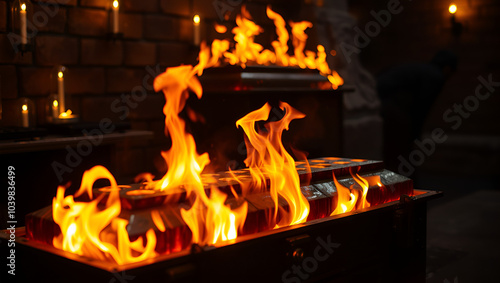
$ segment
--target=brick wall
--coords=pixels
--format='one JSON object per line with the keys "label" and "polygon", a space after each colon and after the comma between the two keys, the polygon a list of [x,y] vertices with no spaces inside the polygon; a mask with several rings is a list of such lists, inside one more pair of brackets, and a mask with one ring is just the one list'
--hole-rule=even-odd
{"label": "brick wall", "polygon": [[[103,118],[108,117],[117,122],[122,120],[129,121],[135,130],[155,130],[155,138],[151,141],[123,145],[118,149],[117,156],[121,156],[117,163],[123,165],[118,167],[117,175],[133,175],[145,170],[154,171],[154,158],[159,156],[160,150],[166,147],[166,140],[163,135],[162,95],[153,92],[150,86],[155,75],[167,67],[182,64],[194,64],[198,52],[192,44],[193,33],[192,20],[194,1],[178,0],[122,0],[120,7],[120,30],[123,34],[123,38],[114,40],[108,38],[111,15],[108,8],[109,1],[97,0],[82,0],[32,1],[35,19],[28,17],[34,28],[28,30],[28,34],[37,33],[29,40],[33,47],[31,52],[15,53],[7,35],[12,32],[11,13],[12,1],[0,0],[0,93],[3,105],[3,114],[2,124],[6,126],[16,124],[12,109],[18,97],[27,97],[35,101],[37,122],[42,125],[46,120],[46,106],[49,94],[56,91],[55,82],[51,82],[51,74],[54,66],[61,64],[69,68],[65,78],[66,93],[70,96],[72,110],[78,114],[83,121],[98,121]],[[138,95],[145,91],[148,97],[140,101],[124,101],[121,96],[134,93]]]}
{"label": "brick wall", "polygon": [[[119,98],[122,93],[130,93],[134,86],[142,86],[143,78],[149,74],[144,67],[159,64],[162,70],[166,67],[182,64],[194,63],[196,58],[196,49],[191,46],[192,33],[191,20],[193,4],[189,1],[144,1],[122,0],[120,12],[120,29],[124,38],[115,40],[108,39],[110,14],[107,8],[108,1],[96,0],[60,0],[56,6],[53,1],[33,1],[34,14],[46,21],[29,18],[35,28],[36,36],[30,39],[34,50],[23,54],[14,52],[8,37],[12,29],[10,22],[10,9],[13,1],[0,1],[0,58],[1,92],[5,109],[9,107],[13,100],[19,97],[28,97],[34,100],[37,105],[43,104],[51,91],[50,74],[54,66],[61,64],[68,67],[66,90],[79,105],[88,98],[107,99]],[[75,109],[85,121],[89,117],[96,118],[109,116],[110,105],[95,104],[92,108]],[[37,118],[40,123],[44,123],[45,111],[38,111]],[[9,117],[5,116],[4,123],[9,123]],[[156,96],[149,91],[151,97]]]}
{"label": "brick wall", "polygon": [[[193,39],[192,17],[196,12],[202,17],[201,38],[210,40],[217,36],[212,27],[214,22],[221,21],[212,0],[120,0],[119,28],[124,37],[117,39],[109,39],[111,15],[109,8],[110,0],[32,0],[34,18],[29,17],[28,36],[33,49],[29,52],[15,52],[9,38],[9,33],[18,28],[18,23],[12,23],[11,14],[12,0],[0,0],[0,91],[3,107],[3,118],[0,125],[9,126],[17,123],[13,109],[17,99],[23,96],[32,99],[36,105],[36,119],[38,126],[46,122],[48,96],[57,91],[55,79],[51,78],[54,66],[65,65],[68,69],[65,78],[65,87],[71,109],[85,121],[98,121],[103,118],[111,118],[114,122],[129,121],[134,130],[154,130],[155,136],[151,141],[127,144],[118,149],[117,156],[121,156],[117,175],[131,176],[143,171],[154,171],[161,166],[160,150],[168,148],[168,142],[163,133],[163,95],[153,91],[151,87],[155,75],[171,66],[196,63],[198,48],[192,45]],[[265,5],[270,1],[244,1],[259,22],[265,16]],[[223,7],[229,19],[233,19],[242,6],[236,1],[220,1],[227,4]],[[139,101],[123,96],[134,94],[141,96],[144,91],[148,95]],[[269,43],[272,39],[272,32],[258,39]]]}

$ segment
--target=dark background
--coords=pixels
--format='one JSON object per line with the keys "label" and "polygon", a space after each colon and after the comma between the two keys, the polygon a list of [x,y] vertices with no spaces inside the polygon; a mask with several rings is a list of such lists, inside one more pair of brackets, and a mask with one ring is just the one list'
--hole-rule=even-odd
{"label": "dark background", "polygon": [[[500,166],[500,100],[497,89],[455,130],[442,117],[444,112],[474,93],[479,83],[477,77],[491,75],[494,81],[500,81],[500,2],[492,0],[457,0],[456,21],[464,25],[460,37],[453,34],[448,9],[449,1],[415,1],[401,1],[402,12],[392,16],[390,23],[379,32],[359,54],[363,66],[375,76],[381,72],[396,65],[411,62],[428,62],[439,49],[450,49],[459,56],[458,69],[446,83],[432,108],[424,126],[423,138],[435,128],[442,128],[449,138],[445,142],[437,145],[434,153],[425,157],[423,164],[416,167],[413,177],[418,187],[445,191],[445,197],[432,203],[429,210],[428,253],[428,282],[498,282],[495,266],[499,263],[498,227],[500,195],[498,181]],[[10,8],[13,2],[0,0],[0,91],[3,108],[2,125],[7,126],[19,124],[13,109],[19,97],[28,97],[36,103],[36,119],[39,124],[45,123],[48,95],[56,91],[49,79],[54,66],[62,64],[68,67],[66,89],[71,98],[72,108],[85,121],[98,121],[103,118],[110,118],[119,123],[122,112],[113,113],[111,106],[113,102],[136,87],[144,86],[143,80],[148,74],[147,65],[157,72],[171,66],[196,63],[197,49],[192,45],[193,32],[191,18],[195,12],[202,16],[202,38],[213,39],[212,23],[221,22],[213,6],[213,1],[193,0],[123,0],[120,12],[120,28],[124,38],[115,41],[107,39],[109,16],[106,0],[66,0],[55,6],[44,1],[33,1],[34,12],[57,7],[58,11],[43,24],[37,26],[36,36],[29,40],[34,50],[23,54],[14,52],[7,35],[13,30]],[[148,98],[129,107],[130,113],[126,119],[134,130],[149,130],[155,132],[152,140],[133,142],[117,149],[119,158],[113,172],[119,179],[127,181],[137,173],[147,171],[155,173],[165,170],[159,152],[167,147],[168,141],[163,134],[163,96],[148,89]],[[264,7],[270,3],[287,18],[297,20],[300,15],[313,22],[322,21],[301,9],[323,1],[244,1],[257,22],[265,26],[272,24],[265,16]],[[370,12],[388,8],[386,0],[348,1],[348,9],[361,31],[374,18]],[[2,164],[12,162],[20,165],[18,178],[29,178],[32,168],[26,156],[2,155]],[[30,190],[46,190],[48,195],[44,200],[49,201],[56,188],[45,188],[41,179],[40,187],[18,188],[19,194],[30,194]],[[275,35],[271,28],[257,39],[267,47]],[[91,160],[82,164],[75,172],[81,172],[93,165]],[[398,140],[402,132],[395,132],[384,139]],[[239,9],[239,5],[230,14],[233,19]]]}

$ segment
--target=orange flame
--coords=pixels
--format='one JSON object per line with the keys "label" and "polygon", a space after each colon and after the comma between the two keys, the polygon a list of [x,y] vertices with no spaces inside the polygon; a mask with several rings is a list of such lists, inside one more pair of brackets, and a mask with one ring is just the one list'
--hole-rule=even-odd
{"label": "orange flame", "polygon": [[245,202],[233,211],[229,205],[224,205],[227,195],[223,193],[215,187],[211,189],[211,194],[209,198],[205,195],[198,197],[195,201],[190,210],[181,210],[182,217],[189,227],[193,235],[192,242],[202,244],[215,244],[219,242],[237,239],[237,231],[242,229],[246,218],[248,207],[247,202]]}
{"label": "orange flame", "polygon": [[215,30],[219,33],[223,34],[223,33],[227,32],[227,27],[223,25],[220,25],[216,23],[214,25]]}
{"label": "orange flame", "polygon": [[[193,136],[185,132],[185,123],[178,115],[183,108],[189,95],[188,89],[192,90],[200,99],[202,95],[202,88],[195,74],[209,61],[205,56],[196,67],[184,66],[169,68],[155,79],[154,86],[156,91],[162,90],[165,94],[166,102],[164,109],[165,119],[165,134],[171,136],[172,146],[169,150],[161,153],[170,168],[162,179],[154,183],[155,189],[166,190],[183,186],[188,194],[195,193],[195,201],[189,210],[181,209],[181,216],[191,230],[193,243],[206,244],[214,244],[220,241],[225,241],[235,239],[237,235],[237,228],[242,229],[247,213],[247,206],[246,202],[234,210],[223,204],[228,196],[216,189],[212,189],[210,197],[205,192],[200,175],[202,171],[209,162],[208,154],[197,155],[196,146]],[[158,217],[153,214],[153,218],[158,228],[162,227]]]}
{"label": "orange flame", "polygon": [[289,123],[294,119],[306,117],[305,115],[296,110],[286,103],[280,102],[280,108],[285,111],[285,115],[280,121],[270,122],[265,125],[267,132],[261,131],[257,132],[254,124],[258,121],[266,121],[269,117],[271,107],[267,102],[263,107],[248,114],[236,122],[237,127],[241,126],[245,133],[247,139],[246,143],[248,152],[244,163],[250,168],[251,174],[256,183],[261,185],[265,184],[264,177],[265,175],[269,176],[270,184],[270,193],[275,205],[274,220],[276,220],[278,212],[278,195],[284,198],[287,202],[289,206],[289,212],[281,211],[283,215],[277,227],[281,227],[305,222],[309,213],[309,203],[300,190],[300,182],[298,174],[295,167],[295,162],[283,146],[281,138],[283,130],[288,130]]}
{"label": "orange flame", "polygon": [[188,89],[192,90],[200,99],[202,95],[202,89],[198,80],[194,75],[192,66],[186,65],[167,69],[165,73],[160,74],[154,81],[154,87],[156,91],[162,90],[165,96],[166,101],[163,111],[165,115],[165,135],[171,137],[172,141],[172,147],[167,151],[163,151],[162,155],[169,169],[163,178],[155,184],[155,189],[164,191],[167,187],[174,188],[184,186],[188,194],[194,189],[203,191],[203,186],[201,182],[200,174],[203,169],[209,162],[208,154],[197,155],[195,142],[193,136],[185,132],[185,122],[178,115],[184,107],[186,101],[189,95]]}
{"label": "orange flame", "polygon": [[[370,207],[370,203],[366,199],[367,193],[370,186],[368,180],[362,177],[358,173],[354,174],[350,168],[350,173],[353,178],[355,182],[350,188],[348,188],[339,183],[334,174],[333,173],[333,178],[335,186],[337,190],[337,201],[335,210],[330,215],[334,215],[352,211],[353,210],[363,208]],[[360,191],[359,186],[361,189]]]}
{"label": "orange flame", "polygon": [[[72,195],[64,197],[65,187],[59,186],[56,196],[53,200],[53,220],[60,226],[61,234],[53,239],[54,247],[67,251],[104,260],[110,260],[120,264],[136,262],[155,256],[156,237],[153,229],[149,229],[146,234],[146,245],[144,245],[142,237],[131,243],[126,228],[128,221],[117,217],[121,210],[118,187],[114,178],[108,170],[101,166],[96,166],[84,173],[81,186],[75,196],[79,196],[86,192],[91,200],[90,202],[75,202]],[[104,208],[100,209],[98,205],[104,195],[92,200],[92,186],[97,179],[109,179],[112,188]]]}
{"label": "orange flame", "polygon": [[[232,28],[233,38],[235,43],[233,49],[229,50],[230,43],[228,39],[220,40],[214,40],[210,49],[205,45],[201,48],[199,56],[200,67],[198,75],[201,75],[202,69],[219,65],[222,60],[232,65],[239,65],[244,68],[249,64],[267,65],[272,64],[283,66],[298,66],[302,68],[316,69],[324,76],[326,76],[334,89],[343,84],[343,80],[336,71],[330,69],[326,60],[327,55],[325,49],[322,45],[317,45],[317,52],[308,50],[304,51],[308,36],[305,32],[306,29],[312,27],[312,23],[306,21],[298,22],[290,22],[292,37],[292,43],[294,47],[294,56],[288,54],[288,49],[289,34],[286,27],[286,23],[282,17],[268,6],[266,10],[267,15],[274,23],[278,39],[272,42],[274,52],[268,49],[264,49],[262,45],[254,41],[255,37],[264,31],[263,29],[252,20],[250,15],[243,5],[241,14],[236,17],[236,27]],[[221,33],[226,31],[220,24],[215,26],[216,31]]]}
{"label": "orange flame", "polygon": [[282,17],[277,13],[271,10],[269,5],[266,10],[267,15],[272,21],[273,19],[276,29],[276,33],[278,36],[278,40],[271,43],[275,51],[276,56],[278,65],[287,66],[289,65],[288,46],[289,35],[286,27],[286,23]]}
{"label": "orange flame", "polygon": [[305,21],[296,23],[292,22],[289,23],[292,29],[293,41],[294,50],[295,58],[292,58],[291,64],[297,65],[303,69],[312,65],[314,67],[313,63],[308,56],[307,61],[305,58],[304,53],[303,53],[308,36],[304,33],[305,29],[312,27],[312,23]]}

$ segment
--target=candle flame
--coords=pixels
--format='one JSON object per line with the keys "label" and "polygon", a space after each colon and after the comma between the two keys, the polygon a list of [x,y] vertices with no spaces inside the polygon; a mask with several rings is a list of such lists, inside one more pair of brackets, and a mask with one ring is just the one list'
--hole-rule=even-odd
{"label": "candle flame", "polygon": [[25,104],[22,105],[22,110],[23,112],[28,110],[28,106]]}
{"label": "candle flame", "polygon": [[199,24],[200,22],[200,16],[199,15],[195,15],[193,18],[193,22],[196,24]]}
{"label": "candle flame", "polygon": [[63,78],[63,72],[59,71],[58,74],[58,78]]}
{"label": "candle flame", "polygon": [[24,4],[21,4],[21,9],[22,11],[26,11],[26,4],[22,3]]}
{"label": "candle flame", "polygon": [[119,6],[119,2],[116,0],[113,1],[113,6],[114,8],[118,8]]}
{"label": "candle flame", "polygon": [[455,4],[451,4],[449,7],[449,13],[451,14],[455,14],[457,11],[457,6]]}
{"label": "candle flame", "polygon": [[72,116],[72,112],[69,108],[67,111],[60,114],[59,117],[60,118],[70,118],[68,117]]}
{"label": "candle flame", "polygon": [[58,100],[53,100],[53,104],[52,102],[53,106],[54,107],[58,107],[59,103],[58,105]]}

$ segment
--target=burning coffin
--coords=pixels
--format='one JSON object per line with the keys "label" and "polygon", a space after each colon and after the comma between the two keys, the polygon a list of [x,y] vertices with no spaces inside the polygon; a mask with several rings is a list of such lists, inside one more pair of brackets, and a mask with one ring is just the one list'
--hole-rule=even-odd
{"label": "burning coffin", "polygon": [[[106,282],[118,276],[126,276],[135,280],[166,280],[170,282],[232,282],[236,281],[291,282],[314,281],[327,279],[336,282],[349,282],[376,278],[386,282],[425,282],[425,245],[426,201],[441,195],[435,192],[415,190],[410,179],[383,169],[383,163],[375,161],[327,157],[323,158],[297,162],[296,168],[301,180],[301,190],[310,205],[310,212],[307,221],[302,224],[273,229],[276,224],[269,220],[274,212],[274,204],[268,192],[254,192],[241,197],[245,182],[237,182],[234,175],[250,181],[249,170],[201,175],[206,182],[205,190],[209,191],[212,184],[230,196],[223,202],[234,207],[241,203],[243,198],[248,204],[248,213],[240,235],[236,239],[207,246],[192,244],[192,233],[181,216],[181,209],[191,206],[193,202],[182,189],[174,193],[166,193],[145,189],[144,183],[118,187],[122,210],[118,217],[128,221],[127,230],[131,241],[143,238],[145,247],[150,239],[147,234],[150,229],[154,231],[156,242],[153,256],[134,263],[120,264],[105,258],[97,259],[89,255],[80,256],[54,248],[53,243],[60,233],[60,227],[54,223],[51,206],[27,215],[25,235],[19,230],[18,239],[20,254],[26,254],[28,260],[21,268],[31,261],[30,272],[19,272],[28,279],[42,278],[45,273],[48,278],[63,279],[75,273],[80,274],[71,280],[77,282],[99,281]],[[366,199],[370,206],[363,208],[348,208],[348,202],[339,202],[343,190],[361,197],[365,183]],[[92,190],[100,199],[100,206],[105,206],[110,193],[111,186]],[[288,209],[286,200],[280,200],[283,209]],[[107,230],[100,232],[100,238],[106,238]]]}
{"label": "burning coffin", "polygon": [[[26,229],[19,229],[16,234],[17,254],[23,260],[17,271],[21,280],[50,280],[58,282],[132,282],[160,281],[173,282],[281,282],[324,281],[347,282],[377,281],[382,282],[423,282],[425,278],[425,245],[426,201],[440,195],[436,192],[414,190],[412,180],[384,169],[382,161],[327,157],[295,161],[285,148],[281,136],[292,120],[304,118],[304,114],[283,101],[277,101],[274,106],[281,113],[277,119],[270,117],[273,106],[267,103],[236,121],[236,127],[244,132],[246,153],[245,168],[209,174],[204,173],[210,161],[207,153],[199,154],[194,137],[187,130],[181,115],[190,93],[201,99],[203,90],[197,76],[206,68],[216,66],[223,56],[229,63],[243,66],[252,61],[261,64],[277,63],[316,70],[329,79],[312,82],[315,75],[289,73],[282,79],[275,77],[276,85],[305,76],[309,78],[296,83],[295,87],[316,88],[321,81],[336,90],[343,82],[336,72],[327,68],[325,49],[319,45],[316,52],[303,52],[307,22],[291,23],[294,34],[294,57],[287,54],[287,43],[282,36],[274,43],[275,53],[260,48],[252,41],[257,29],[246,16],[237,18],[238,29],[247,35],[230,53],[229,45],[222,41],[214,41],[211,48],[201,45],[199,65],[170,68],[155,79],[154,88],[165,95],[165,133],[171,140],[171,148],[161,153],[168,168],[164,176],[156,178],[150,174],[141,174],[137,184],[118,185],[112,174],[103,166],[96,166],[85,172],[80,188],[74,195],[65,195],[66,187],[60,186],[51,206],[26,215]],[[267,83],[257,75],[247,80],[224,78],[231,85],[249,88],[265,87]],[[275,21],[278,35],[282,35],[285,23],[281,17],[268,9],[268,16]],[[109,180],[109,187],[94,188],[94,182],[100,179]]]}

